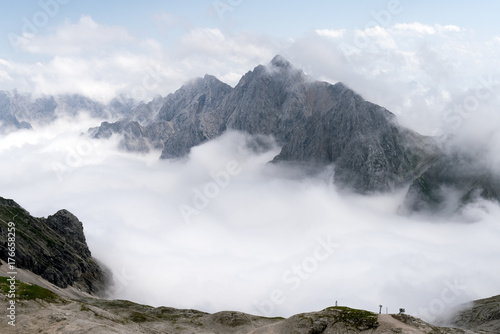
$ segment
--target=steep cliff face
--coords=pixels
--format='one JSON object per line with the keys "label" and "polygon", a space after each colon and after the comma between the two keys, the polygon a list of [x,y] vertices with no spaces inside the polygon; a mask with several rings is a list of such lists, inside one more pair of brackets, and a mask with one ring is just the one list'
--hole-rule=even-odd
{"label": "steep cliff face", "polygon": [[309,80],[301,70],[295,68],[286,60],[280,56],[275,56],[268,66],[259,65],[253,70],[244,75],[238,84],[224,102],[223,111],[227,129],[233,129],[243,131],[252,134],[273,135],[279,144],[287,143],[294,128],[303,124],[312,111],[307,108],[306,94],[308,89]]}
{"label": "steep cliff face", "polygon": [[466,152],[454,146],[448,154],[442,154],[436,158],[422,174],[414,180],[411,184],[404,203],[406,209],[411,211],[438,212],[448,214],[453,212],[457,209],[480,198],[488,200],[496,201],[500,200],[500,177],[493,172],[490,167],[481,160],[481,154],[477,152]]}
{"label": "steep cliff face", "polygon": [[[15,267],[26,269],[41,276],[50,282],[62,288],[73,286],[92,294],[102,294],[110,281],[110,277],[91,255],[90,251],[87,246],[82,224],[76,217],[66,210],[61,210],[46,218],[34,218],[25,210],[12,200],[5,199],[0,197],[0,258],[7,263],[9,257],[15,259]],[[15,227],[15,257],[9,256],[8,243],[8,238],[14,236],[9,234],[9,223],[13,223]]]}
{"label": "steep cliff face", "polygon": [[226,96],[232,89],[229,85],[223,83],[213,76],[207,75],[203,78],[197,79],[184,86],[176,92],[167,97],[167,101],[158,114],[157,121],[164,121],[172,123],[173,133],[165,140],[161,158],[165,159],[182,157],[188,153],[192,147],[217,137],[222,133],[224,122],[221,111],[221,105]]}
{"label": "steep cliff face", "polygon": [[340,83],[334,85],[315,83],[308,87],[307,93],[311,102],[311,115],[302,123],[294,128],[288,140],[274,161],[311,161],[326,164],[335,163],[335,182],[340,186],[351,188],[359,192],[384,191],[401,186],[412,179],[432,152],[432,143],[429,139],[402,128],[396,124],[394,115],[387,110],[364,100],[349,88]]}

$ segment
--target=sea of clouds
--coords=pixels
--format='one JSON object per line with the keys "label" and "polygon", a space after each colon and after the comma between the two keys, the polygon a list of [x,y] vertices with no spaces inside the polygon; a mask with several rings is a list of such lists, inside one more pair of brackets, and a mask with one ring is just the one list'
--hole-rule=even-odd
{"label": "sea of clouds", "polygon": [[[128,299],[150,305],[200,309],[205,311],[236,310],[268,316],[287,316],[300,312],[317,310],[336,304],[377,311],[380,305],[395,313],[402,307],[410,313],[432,321],[443,315],[449,308],[474,299],[498,294],[499,267],[495,265],[500,253],[498,242],[500,235],[500,205],[488,202],[477,202],[467,207],[461,214],[448,217],[405,216],[397,212],[404,199],[406,188],[391,193],[366,196],[339,192],[332,183],[332,169],[309,175],[298,168],[279,166],[267,163],[280,151],[270,138],[254,138],[242,133],[230,132],[215,140],[194,148],[187,158],[175,161],[159,160],[160,151],[144,155],[124,152],[117,149],[118,138],[99,140],[88,138],[86,130],[100,122],[81,113],[78,120],[59,118],[55,123],[5,135],[0,142],[0,167],[2,196],[14,199],[35,216],[47,216],[63,208],[70,210],[83,222],[88,243],[93,255],[112,270],[115,282],[110,292],[112,298]],[[268,140],[267,150],[254,143]]]}

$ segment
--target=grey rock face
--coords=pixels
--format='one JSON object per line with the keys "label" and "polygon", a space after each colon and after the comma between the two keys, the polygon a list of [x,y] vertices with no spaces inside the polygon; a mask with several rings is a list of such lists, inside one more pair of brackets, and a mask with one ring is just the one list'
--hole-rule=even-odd
{"label": "grey rock face", "polygon": [[[114,123],[103,122],[100,127],[90,129],[90,134],[96,138],[108,138],[114,133],[122,135],[120,146],[130,151],[146,153],[151,149],[162,149],[162,158],[176,158],[181,157],[189,153],[191,147],[196,146],[221,134],[223,122],[220,112],[220,105],[227,93],[231,91],[231,87],[212,76],[206,75],[205,77],[196,79],[186,84],[173,94],[169,95],[165,98],[158,98],[147,104],[140,104],[130,112],[130,116]],[[146,119],[143,115],[149,115]]]}
{"label": "grey rock face", "polygon": [[21,121],[14,115],[14,105],[10,94],[4,91],[0,91],[0,133],[6,133],[14,130],[23,129],[31,129],[31,125],[27,122]]}
{"label": "grey rock face", "polygon": [[427,149],[433,145],[429,139],[402,128],[394,122],[394,115],[385,109],[362,99],[359,95],[341,83],[333,85],[323,82],[313,82],[282,57],[276,56],[267,67],[259,66],[245,75],[223,103],[223,109],[227,118],[226,127],[254,134],[273,135],[282,146],[282,151],[273,161],[311,162],[321,164],[335,163],[335,182],[339,185],[352,188],[359,192],[382,191],[397,187],[411,181],[416,170],[427,157]]}
{"label": "grey rock face", "polygon": [[353,188],[358,192],[383,191],[398,187],[411,180],[417,168],[427,156],[427,147],[433,146],[429,139],[402,128],[395,123],[393,114],[381,107],[366,101],[341,83],[334,85],[317,83],[309,85],[307,93],[310,100],[310,115],[305,122],[294,127],[289,140],[274,161],[312,161],[325,164],[335,163],[335,181],[338,185]]}
{"label": "grey rock face", "polygon": [[273,135],[280,144],[284,144],[289,140],[292,130],[297,126],[303,124],[312,113],[308,106],[307,93],[309,85],[308,79],[302,71],[295,68],[287,61],[280,56],[276,56],[267,67],[260,65],[253,70],[244,75],[238,84],[224,102],[223,110],[226,120],[226,128],[238,130],[253,134]]}
{"label": "grey rock face", "polygon": [[161,121],[156,122],[143,126],[137,121],[130,121],[125,120],[112,123],[102,122],[100,126],[89,130],[93,137],[104,139],[110,138],[114,134],[118,134],[122,136],[120,143],[120,147],[128,151],[146,153],[150,151],[150,149],[163,149],[164,143],[174,132],[174,130],[169,122]]}
{"label": "grey rock face", "polygon": [[8,222],[15,222],[15,255],[16,267],[27,269],[41,276],[50,282],[62,288],[70,285],[79,288],[83,291],[95,294],[103,293],[110,280],[109,274],[92,257],[84,236],[82,223],[73,215],[66,210],[60,210],[55,214],[46,218],[37,218],[33,217],[15,202],[0,197],[0,258],[7,262],[8,257]]}
{"label": "grey rock face", "polygon": [[493,297],[474,301],[470,306],[466,307],[466,309],[459,312],[452,321],[453,325],[458,327],[477,331],[481,333],[500,333],[500,296],[495,296]]}
{"label": "grey rock face", "polygon": [[229,85],[223,83],[213,76],[206,75],[203,79],[197,79],[185,85],[175,93],[168,96],[165,104],[158,114],[157,120],[169,122],[175,131],[165,140],[161,158],[174,158],[181,157],[189,153],[191,147],[196,146],[211,139],[218,137],[223,131],[224,121],[222,117],[221,106],[222,102],[231,89]]}
{"label": "grey rock face", "polygon": [[159,110],[158,103],[163,104],[163,98],[158,98],[152,101],[148,104],[138,103],[134,100],[121,97],[114,99],[107,104],[100,103],[89,98],[76,94],[70,95],[46,96],[35,98],[29,94],[21,94],[16,91],[10,92],[0,91],[0,131],[5,130],[12,130],[26,128],[31,128],[31,124],[44,124],[52,122],[61,115],[73,117],[79,113],[84,112],[95,118],[118,119],[126,118],[130,120],[138,120],[143,124],[150,123]]}
{"label": "grey rock face", "polygon": [[491,200],[500,200],[500,178],[485,166],[480,160],[478,156],[455,149],[452,153],[442,154],[429,165],[428,169],[413,181],[411,184],[404,203],[406,209],[410,211],[426,211],[448,213],[452,213],[464,205],[480,198]]}

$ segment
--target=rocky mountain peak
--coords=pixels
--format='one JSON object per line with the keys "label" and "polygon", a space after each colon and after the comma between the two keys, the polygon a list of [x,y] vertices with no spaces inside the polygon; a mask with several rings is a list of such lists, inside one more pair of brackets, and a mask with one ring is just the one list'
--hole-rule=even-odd
{"label": "rocky mountain peak", "polygon": [[77,217],[67,210],[63,209],[57,212],[53,215],[47,217],[45,221],[50,228],[58,233],[66,239],[66,242],[72,244],[76,248],[84,250],[90,257],[90,253],[86,246],[86,241],[83,230],[83,224],[79,221]]}
{"label": "rocky mountain peak", "polygon": [[275,80],[288,81],[288,85],[292,85],[298,82],[302,83],[306,81],[306,75],[301,69],[296,67],[290,62],[286,59],[280,55],[276,55],[266,67],[262,66],[265,70],[262,72],[270,76]]}
{"label": "rocky mountain peak", "polygon": [[286,59],[282,56],[280,55],[276,55],[271,61],[269,64],[270,66],[275,67],[286,69],[288,69],[292,68],[292,64]]}
{"label": "rocky mountain peak", "polygon": [[306,76],[302,70],[296,67],[286,59],[280,55],[276,55],[267,66],[261,65],[256,66],[253,70],[248,72],[242,77],[237,86],[254,85],[264,86],[271,83],[281,83],[281,85],[292,86],[298,83],[303,84],[306,80]]}

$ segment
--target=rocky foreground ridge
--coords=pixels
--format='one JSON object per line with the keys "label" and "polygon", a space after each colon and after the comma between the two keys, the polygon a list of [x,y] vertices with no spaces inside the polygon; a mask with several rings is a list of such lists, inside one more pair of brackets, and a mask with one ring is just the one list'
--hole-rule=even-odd
{"label": "rocky foreground ridge", "polygon": [[[168,307],[153,307],[122,300],[109,300],[97,298],[70,298],[57,294],[58,290],[42,288],[31,283],[17,282],[18,291],[15,327],[5,323],[0,324],[0,328],[8,327],[9,333],[54,333],[105,334],[110,333],[133,334],[143,333],[200,334],[336,334],[353,334],[357,333],[374,334],[460,334],[499,333],[485,329],[464,329],[434,326],[416,318],[406,315],[378,315],[371,312],[344,307],[330,307],[320,311],[298,314],[285,319],[280,317],[268,318],[232,311],[224,311],[212,314],[190,309],[176,309]],[[0,303],[7,304],[7,293],[10,284],[4,276],[0,280]],[[482,327],[481,318],[478,322]]]}

